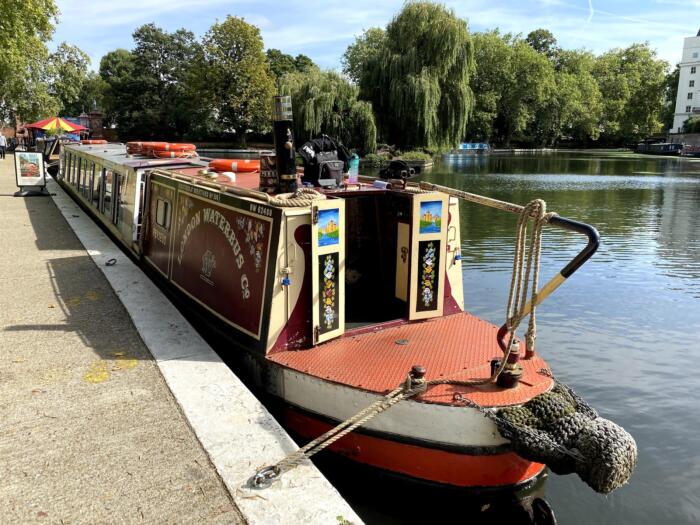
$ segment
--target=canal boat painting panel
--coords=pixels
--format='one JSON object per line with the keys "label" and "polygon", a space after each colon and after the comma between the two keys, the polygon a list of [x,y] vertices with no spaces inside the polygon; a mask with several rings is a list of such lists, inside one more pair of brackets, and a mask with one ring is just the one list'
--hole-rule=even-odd
{"label": "canal boat painting panel", "polygon": [[330,199],[313,204],[312,212],[312,318],[315,344],[337,337],[344,332],[345,316],[345,259],[345,202],[340,199]]}
{"label": "canal boat painting panel", "polygon": [[413,195],[412,218],[411,259],[409,307],[409,319],[424,319],[443,315],[445,269],[445,260],[443,252],[446,245],[447,217],[442,217],[448,211],[448,200],[446,195],[435,193]]}
{"label": "canal boat painting panel", "polygon": [[170,271],[171,282],[187,295],[221,319],[257,341],[263,339],[264,314],[265,306],[269,306],[266,290],[270,277],[268,273],[271,245],[274,237],[276,243],[279,233],[279,211],[263,205],[180,184],[176,196]]}

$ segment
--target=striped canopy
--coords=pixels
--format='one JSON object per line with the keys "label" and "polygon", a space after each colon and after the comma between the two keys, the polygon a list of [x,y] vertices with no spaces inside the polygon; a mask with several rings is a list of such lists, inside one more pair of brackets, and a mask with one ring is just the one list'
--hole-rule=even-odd
{"label": "striped canopy", "polygon": [[78,124],[74,124],[59,117],[52,117],[24,126],[26,128],[30,128],[48,130],[60,129],[67,132],[74,132],[89,129]]}

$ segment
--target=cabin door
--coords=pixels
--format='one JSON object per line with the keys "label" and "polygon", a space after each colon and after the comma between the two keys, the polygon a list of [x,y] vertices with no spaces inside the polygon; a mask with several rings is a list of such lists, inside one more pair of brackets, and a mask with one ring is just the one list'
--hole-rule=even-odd
{"label": "cabin door", "polygon": [[312,305],[313,343],[317,344],[339,336],[344,332],[345,314],[345,202],[341,199],[329,199],[312,204],[312,247],[311,251],[312,283]]}
{"label": "cabin door", "polygon": [[448,195],[439,193],[414,194],[412,203],[409,287],[409,320],[416,320],[442,316],[443,311],[445,276],[445,257],[448,216]]}

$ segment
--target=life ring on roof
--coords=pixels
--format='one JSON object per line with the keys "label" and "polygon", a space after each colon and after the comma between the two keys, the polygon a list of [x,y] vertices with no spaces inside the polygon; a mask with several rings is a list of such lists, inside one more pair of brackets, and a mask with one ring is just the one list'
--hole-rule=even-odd
{"label": "life ring on roof", "polygon": [[154,146],[154,150],[159,151],[195,151],[197,147],[193,144],[181,143],[166,143],[163,147],[159,146]]}
{"label": "life ring on roof", "polygon": [[90,145],[107,144],[107,140],[101,139],[84,139],[86,140],[81,140],[81,144],[86,145]]}
{"label": "life ring on roof", "polygon": [[257,159],[213,159],[208,166],[213,170],[221,172],[227,171],[236,172],[254,172],[260,170],[260,161]]}
{"label": "life ring on roof", "polygon": [[142,151],[143,146],[143,142],[138,141],[132,141],[126,143],[127,152],[131,154],[138,153]]}
{"label": "life ring on roof", "polygon": [[192,158],[198,156],[195,151],[173,151],[153,150],[153,156],[159,158]]}

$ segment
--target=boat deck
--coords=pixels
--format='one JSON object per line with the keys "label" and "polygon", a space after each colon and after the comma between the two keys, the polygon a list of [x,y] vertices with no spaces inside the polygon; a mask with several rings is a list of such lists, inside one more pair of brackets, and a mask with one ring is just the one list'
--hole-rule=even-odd
{"label": "boat deck", "polygon": [[[496,340],[497,327],[468,313],[461,313],[426,321],[396,324],[392,323],[349,331],[345,336],[307,350],[282,351],[268,356],[271,361],[291,369],[337,383],[377,393],[385,393],[395,388],[402,382],[413,365],[423,365],[427,370],[426,379],[456,379],[463,380],[489,377],[491,359],[503,357]],[[436,385],[416,399],[429,403],[454,404],[454,395],[458,393],[483,406],[504,406],[523,403],[535,396],[550,389],[554,383],[550,376],[540,371],[549,367],[538,354],[530,359],[521,361],[524,373],[519,385],[512,389],[502,389],[491,383],[477,386],[447,385]]]}

